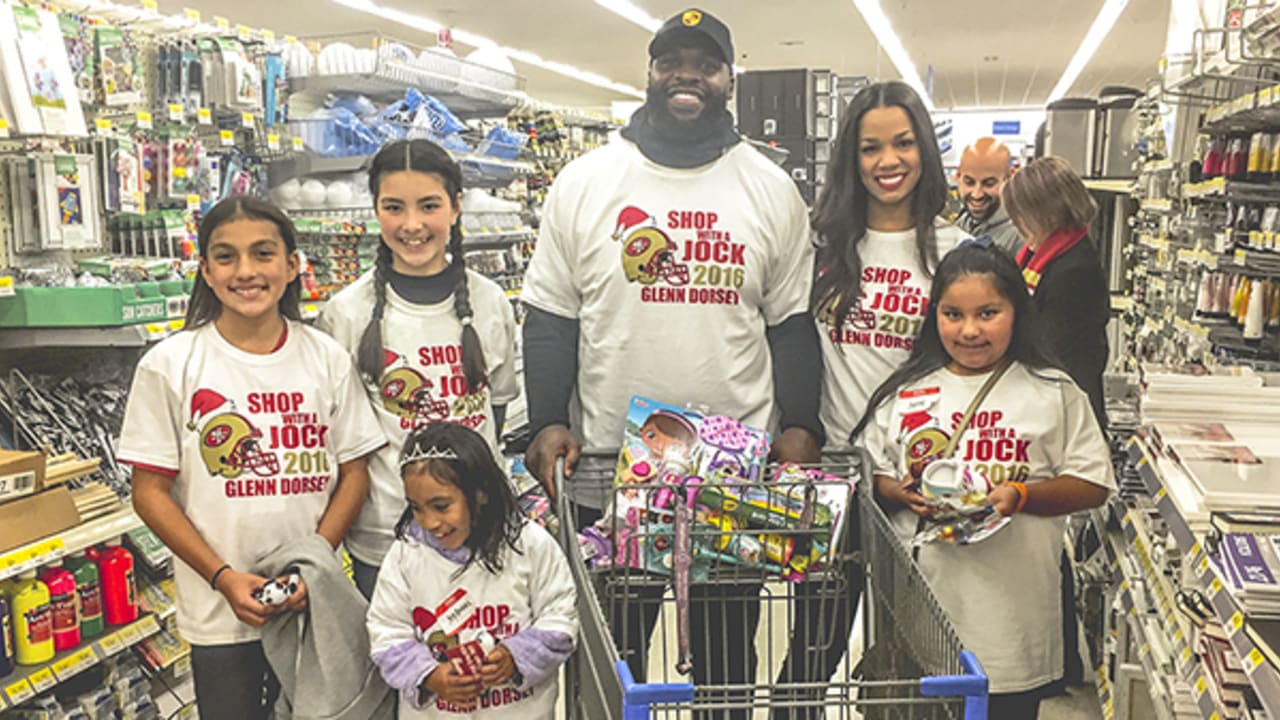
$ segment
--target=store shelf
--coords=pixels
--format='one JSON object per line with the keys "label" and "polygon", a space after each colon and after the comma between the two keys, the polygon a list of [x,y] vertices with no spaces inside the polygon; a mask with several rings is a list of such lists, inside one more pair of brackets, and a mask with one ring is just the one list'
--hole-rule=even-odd
{"label": "store shelf", "polygon": [[1147,212],[1160,213],[1169,213],[1173,212],[1173,201],[1169,199],[1146,199],[1141,201],[1140,205],[1140,209]]}
{"label": "store shelf", "polygon": [[463,231],[463,247],[467,250],[480,250],[503,249],[525,242],[531,242],[537,238],[534,229],[527,228],[514,228],[506,230],[487,228],[483,228],[476,232]]}
{"label": "store shelf", "polygon": [[[333,93],[361,93],[377,103],[388,103],[403,99],[407,89],[418,88],[442,101],[459,118],[491,117],[504,116],[527,99],[523,92],[502,90],[417,68],[390,64],[383,72],[354,74],[316,75],[290,78],[290,90],[295,93],[314,93],[321,96]],[[453,90],[439,90],[443,87],[453,87]]]}
{"label": "store shelf", "polygon": [[174,320],[169,322],[104,327],[0,328],[0,349],[11,350],[33,348],[73,347],[142,347],[157,341],[182,328],[183,320]]}
{"label": "store shelf", "polygon": [[0,710],[15,707],[40,693],[44,692],[157,633],[162,629],[159,621],[155,615],[148,615],[128,625],[110,632],[97,640],[77,648],[58,653],[52,661],[38,666],[19,666],[14,674],[0,681]]}
{"label": "store shelf", "polygon": [[1085,179],[1084,184],[1088,189],[1103,192],[1126,194],[1133,192],[1135,188],[1135,182],[1132,180],[1117,180]]}
{"label": "store shelf", "polygon": [[1235,202],[1252,202],[1263,203],[1280,202],[1280,184],[1251,182],[1232,180],[1222,177],[1218,177],[1197,183],[1187,183],[1182,186],[1181,194],[1184,199],[1197,200],[1227,200]]}
{"label": "store shelf", "polygon": [[122,535],[131,530],[143,526],[143,522],[132,510],[126,508],[98,519],[87,522],[54,535],[15,549],[0,555],[0,580],[16,576],[27,570],[50,564],[67,555]]}
{"label": "store shelf", "polygon": [[[372,156],[358,155],[339,157],[324,157],[306,153],[291,155],[273,162],[269,166],[270,182],[273,187],[295,178],[336,174],[349,174],[364,170]],[[470,188],[489,188],[504,187],[517,178],[535,172],[534,166],[528,162],[517,160],[507,160],[490,156],[450,151],[450,155],[458,162],[463,172],[464,186]]]}
{"label": "store shelf", "polygon": [[1257,130],[1272,129],[1280,124],[1280,107],[1275,104],[1280,101],[1280,86],[1243,94],[1229,102],[1209,109],[1206,113],[1206,121],[1200,132],[1214,134],[1252,132]]}
{"label": "store shelf", "polygon": [[1134,437],[1127,447],[1128,457],[1136,467],[1162,518],[1168,526],[1179,548],[1191,561],[1199,591],[1211,602],[1217,621],[1222,624],[1231,646],[1242,662],[1246,675],[1257,693],[1269,717],[1280,717],[1280,671],[1267,661],[1247,632],[1248,621],[1232,595],[1218,575],[1200,541],[1175,506],[1141,441]]}

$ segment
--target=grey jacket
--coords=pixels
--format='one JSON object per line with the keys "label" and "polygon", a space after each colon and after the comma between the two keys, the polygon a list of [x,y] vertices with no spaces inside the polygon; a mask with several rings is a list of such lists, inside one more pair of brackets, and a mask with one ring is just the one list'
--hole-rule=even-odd
{"label": "grey jacket", "polygon": [[975,238],[985,235],[990,235],[994,244],[1005,250],[1011,257],[1015,257],[1024,244],[1019,234],[1013,225],[1003,204],[1000,204],[986,221],[979,222],[970,216],[967,209],[956,219],[956,224]]}
{"label": "grey jacket", "polygon": [[308,610],[304,613],[281,612],[262,628],[262,644],[267,660],[281,683],[281,692],[275,708],[275,717],[303,720],[392,720],[397,698],[384,683],[377,668],[370,659],[370,646],[365,624],[367,603],[345,574],[338,556],[322,536],[313,534],[288,543],[260,557],[254,572],[268,578],[285,574],[286,569],[296,568],[308,590]]}

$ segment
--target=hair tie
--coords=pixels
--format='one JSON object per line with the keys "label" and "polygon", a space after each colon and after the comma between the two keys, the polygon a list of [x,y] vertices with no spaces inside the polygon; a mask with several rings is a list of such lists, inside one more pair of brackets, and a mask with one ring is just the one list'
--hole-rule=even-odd
{"label": "hair tie", "polygon": [[472,325],[473,315],[467,315],[460,318],[460,322],[464,327]]}

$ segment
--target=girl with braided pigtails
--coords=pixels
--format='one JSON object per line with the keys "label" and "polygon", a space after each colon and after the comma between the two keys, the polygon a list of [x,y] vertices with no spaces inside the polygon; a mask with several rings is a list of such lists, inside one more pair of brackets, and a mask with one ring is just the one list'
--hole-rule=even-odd
{"label": "girl with braided pigtails", "polygon": [[374,268],[335,296],[325,307],[318,324],[352,352],[389,444],[370,460],[371,495],[346,539],[358,587],[367,598],[371,595],[379,567],[394,539],[394,528],[405,503],[397,459],[408,433],[432,422],[455,422],[480,432],[496,454],[506,404],[519,394],[514,362],[515,316],[505,293],[494,281],[466,268],[461,229],[462,170],[443,148],[424,139],[389,142],[373,157],[368,178],[382,235]]}

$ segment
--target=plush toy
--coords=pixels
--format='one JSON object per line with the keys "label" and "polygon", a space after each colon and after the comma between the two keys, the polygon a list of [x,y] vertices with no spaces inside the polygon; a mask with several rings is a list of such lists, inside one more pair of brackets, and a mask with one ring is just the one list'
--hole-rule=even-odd
{"label": "plush toy", "polygon": [[254,592],[254,598],[265,605],[273,606],[282,604],[297,591],[300,580],[299,576],[295,571],[282,580],[277,578],[271,580]]}

